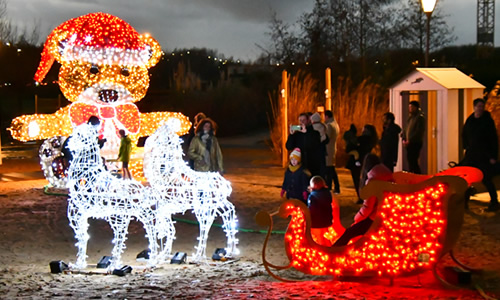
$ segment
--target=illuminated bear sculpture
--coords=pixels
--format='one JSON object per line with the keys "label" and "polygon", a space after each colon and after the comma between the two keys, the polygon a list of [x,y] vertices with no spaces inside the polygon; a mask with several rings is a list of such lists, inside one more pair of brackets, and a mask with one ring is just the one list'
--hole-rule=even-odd
{"label": "illuminated bear sculpture", "polygon": [[[126,22],[114,16],[103,13],[92,13],[66,21],[54,29],[48,37],[43,50],[40,64],[34,78],[38,82],[42,82],[55,60],[61,64],[58,83],[63,94],[72,104],[62,108],[53,114],[38,114],[21,116],[14,119],[9,129],[14,138],[21,141],[41,140],[59,136],[69,136],[75,126],[87,122],[91,115],[98,116],[101,122],[99,130],[100,137],[107,140],[100,152],[104,157],[116,158],[120,142],[118,130],[125,129],[135,145],[139,138],[149,136],[170,118],[177,118],[182,124],[177,134],[186,134],[191,125],[188,118],[179,113],[163,112],[140,113],[135,103],[145,97],[149,84],[148,69],[156,64],[162,56],[162,51],[157,41],[148,35],[140,35]],[[51,161],[57,158],[61,152],[46,145],[42,158],[47,168],[51,167]],[[52,172],[60,177],[66,175],[59,172]],[[46,177],[50,175],[48,171],[44,170]]]}

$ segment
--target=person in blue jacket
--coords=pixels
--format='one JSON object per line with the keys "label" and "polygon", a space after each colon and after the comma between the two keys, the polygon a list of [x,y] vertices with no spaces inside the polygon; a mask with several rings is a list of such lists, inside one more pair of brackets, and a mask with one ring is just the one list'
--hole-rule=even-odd
{"label": "person in blue jacket", "polygon": [[304,167],[301,163],[301,152],[299,148],[295,148],[290,155],[290,160],[289,165],[284,174],[284,179],[280,196],[283,197],[285,194],[287,199],[297,199],[302,201],[307,204],[308,193],[307,191],[309,178],[310,176],[308,171]]}

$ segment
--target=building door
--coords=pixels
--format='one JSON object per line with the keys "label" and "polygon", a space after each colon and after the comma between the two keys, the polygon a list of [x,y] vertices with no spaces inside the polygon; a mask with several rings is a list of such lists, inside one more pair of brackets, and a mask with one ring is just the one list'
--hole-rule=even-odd
{"label": "building door", "polygon": [[[422,150],[421,149],[419,160],[419,165],[423,174],[433,174],[437,172],[437,100],[437,91],[405,91],[401,93],[402,99],[402,118],[403,122],[402,126],[403,130],[407,129],[409,113],[409,102],[414,101],[418,101],[426,119],[426,125]],[[403,146],[403,157],[401,158],[403,163],[403,170],[409,170],[409,167],[406,150]]]}

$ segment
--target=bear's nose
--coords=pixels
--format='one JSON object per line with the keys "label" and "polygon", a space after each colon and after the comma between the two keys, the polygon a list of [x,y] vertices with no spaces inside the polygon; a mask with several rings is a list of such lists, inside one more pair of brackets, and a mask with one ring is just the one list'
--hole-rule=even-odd
{"label": "bear's nose", "polygon": [[118,91],[109,89],[99,90],[99,100],[106,103],[110,103],[114,102],[118,100]]}

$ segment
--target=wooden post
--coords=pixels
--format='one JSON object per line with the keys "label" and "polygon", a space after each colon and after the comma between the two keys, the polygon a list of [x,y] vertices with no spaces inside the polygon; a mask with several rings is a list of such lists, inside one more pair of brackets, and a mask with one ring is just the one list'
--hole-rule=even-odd
{"label": "wooden post", "polygon": [[330,68],[326,68],[325,73],[325,97],[326,98],[325,105],[325,110],[328,110],[333,111],[332,107],[331,90],[331,70]]}
{"label": "wooden post", "polygon": [[281,106],[282,128],[282,167],[286,167],[288,160],[288,152],[286,148],[286,141],[289,133],[288,126],[288,78],[287,71],[283,69],[282,73],[281,94]]}

